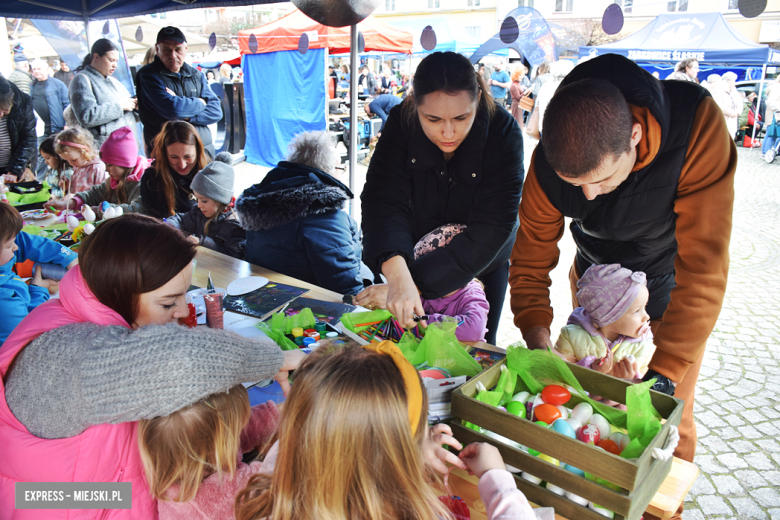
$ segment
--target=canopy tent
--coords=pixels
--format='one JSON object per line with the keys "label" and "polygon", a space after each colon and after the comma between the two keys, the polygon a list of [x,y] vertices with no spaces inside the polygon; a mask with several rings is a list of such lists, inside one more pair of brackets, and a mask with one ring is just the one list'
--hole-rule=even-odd
{"label": "canopy tent", "polygon": [[679,13],[661,14],[645,27],[624,39],[612,43],[599,46],[580,46],[579,57],[594,56],[606,53],[620,54],[640,63],[675,63],[687,58],[696,58],[699,63],[707,65],[722,64],[747,66],[780,63],[780,52],[763,45],[753,43],[726,22],[720,12],[711,13]]}
{"label": "canopy tent", "polygon": [[274,3],[285,0],[3,0],[2,16],[9,18],[30,18],[64,20],[102,20],[171,11],[199,8],[213,8],[254,5]]}
{"label": "canopy tent", "polygon": [[[300,37],[305,33],[308,39],[308,49],[318,49],[327,48],[330,54],[350,52],[350,27],[336,28],[322,25],[303,14],[300,10],[296,9],[282,18],[254,29],[239,31],[239,47],[242,54],[257,54],[281,51],[298,50]],[[410,54],[412,47],[412,36],[409,32],[398,29],[377,19],[372,15],[358,24],[358,30],[363,36],[365,43],[364,51],[385,51],[406,54]],[[255,35],[257,46],[254,52],[250,49],[250,36]]]}
{"label": "canopy tent", "polygon": [[555,61],[556,55],[554,38],[546,21],[537,10],[529,7],[518,7],[510,12],[505,19],[513,18],[517,24],[518,33],[510,43],[506,43],[501,39],[512,39],[513,31],[506,31],[503,23],[501,32],[496,34],[479,47],[470,58],[472,63],[476,63],[485,56],[501,49],[507,48],[515,50],[520,56],[525,58],[531,65],[535,67],[546,61],[550,62]]}
{"label": "canopy tent", "polygon": [[220,67],[221,64],[226,63],[232,66],[236,66],[240,65],[241,59],[241,55],[239,51],[235,50],[231,50],[227,51],[215,52],[193,60],[192,64],[202,68],[215,68]]}
{"label": "canopy tent", "polygon": [[[239,32],[239,45],[243,58],[247,138],[244,152],[249,162],[272,167],[285,158],[287,146],[292,138],[302,132],[327,129],[326,110],[326,58],[328,52],[348,52],[350,48],[350,29],[323,26],[296,9],[284,17],[260,27]],[[408,54],[412,51],[412,35],[381,22],[371,15],[357,25],[357,30],[363,33],[366,51],[385,51]],[[304,34],[308,43],[302,47],[303,53],[299,52],[299,45]]]}

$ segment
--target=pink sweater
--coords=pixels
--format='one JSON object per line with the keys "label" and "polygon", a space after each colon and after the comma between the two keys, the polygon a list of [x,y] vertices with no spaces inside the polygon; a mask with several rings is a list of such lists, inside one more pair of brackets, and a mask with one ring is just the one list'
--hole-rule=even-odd
{"label": "pink sweater", "polygon": [[74,167],[69,188],[69,193],[74,194],[87,191],[96,185],[103,183],[106,179],[107,175],[105,165],[100,159],[96,157],[91,161],[80,167]]}
{"label": "pink sweater", "polygon": [[[261,471],[264,463],[254,462],[247,464],[240,462],[241,455],[265,443],[276,431],[279,419],[279,411],[272,401],[253,407],[249,423],[241,434],[241,452],[235,473],[231,479],[229,475],[224,475],[221,484],[217,474],[212,474],[201,483],[195,498],[187,502],[177,502],[170,500],[158,500],[158,512],[160,520],[233,520],[235,498],[246,485],[251,476]],[[165,495],[175,498],[178,494],[178,485],[173,485]]]}

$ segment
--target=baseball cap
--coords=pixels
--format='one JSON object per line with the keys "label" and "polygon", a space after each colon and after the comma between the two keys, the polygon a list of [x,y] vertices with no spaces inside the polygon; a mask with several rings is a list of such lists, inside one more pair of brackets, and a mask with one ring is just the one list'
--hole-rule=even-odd
{"label": "baseball cap", "polygon": [[160,43],[164,41],[169,41],[174,42],[179,44],[188,42],[187,41],[182,31],[176,27],[170,26],[161,29],[158,33],[156,43]]}

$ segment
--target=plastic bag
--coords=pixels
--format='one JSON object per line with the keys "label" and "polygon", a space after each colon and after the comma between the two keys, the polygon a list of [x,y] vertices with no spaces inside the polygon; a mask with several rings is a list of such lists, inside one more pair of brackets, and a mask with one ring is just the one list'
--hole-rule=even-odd
{"label": "plastic bag", "polygon": [[479,373],[482,369],[478,362],[469,355],[455,335],[456,323],[447,321],[439,323],[432,323],[427,327],[423,339],[415,346],[416,339],[405,334],[398,346],[409,361],[416,366],[424,362],[430,366],[446,369],[454,376],[473,376]]}
{"label": "plastic bag", "polygon": [[270,338],[284,351],[298,349],[298,346],[288,338],[285,335],[281,330],[274,330],[268,322],[258,322],[256,327]]}
{"label": "plastic bag", "polygon": [[269,321],[271,329],[275,331],[279,331],[285,334],[291,334],[293,328],[311,329],[315,327],[316,320],[310,308],[304,308],[296,315],[288,316],[281,312],[274,313]]}

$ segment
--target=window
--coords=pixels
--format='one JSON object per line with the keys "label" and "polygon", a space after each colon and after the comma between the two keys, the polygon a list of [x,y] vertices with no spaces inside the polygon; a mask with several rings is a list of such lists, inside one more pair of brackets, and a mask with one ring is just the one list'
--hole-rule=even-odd
{"label": "window", "polygon": [[475,38],[479,40],[481,40],[481,26],[466,26],[465,29],[466,34]]}
{"label": "window", "polygon": [[623,13],[626,14],[632,13],[633,1],[634,0],[624,0]]}
{"label": "window", "polygon": [[431,9],[439,8],[440,6],[440,0],[428,0],[428,8]]}
{"label": "window", "polygon": [[[573,0],[556,0],[555,5],[555,12],[571,12],[573,9]],[[564,3],[565,5],[565,11],[564,8]]]}
{"label": "window", "polygon": [[395,11],[395,0],[385,0],[385,11]]}
{"label": "window", "polygon": [[737,10],[738,8],[739,0],[728,0],[728,4],[727,9],[730,10]]}
{"label": "window", "polygon": [[533,8],[534,6],[534,0],[518,0],[518,7],[528,7]]}
{"label": "window", "polygon": [[667,2],[667,12],[683,12],[687,11],[688,4],[688,0],[675,0]]}
{"label": "window", "polygon": [[470,7],[478,7],[480,6],[481,0],[468,0],[468,4],[466,4]]}

